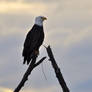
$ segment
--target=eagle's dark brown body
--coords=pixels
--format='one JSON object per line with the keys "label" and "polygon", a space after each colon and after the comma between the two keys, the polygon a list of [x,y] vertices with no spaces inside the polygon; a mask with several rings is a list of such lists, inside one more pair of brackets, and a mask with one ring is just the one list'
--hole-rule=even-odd
{"label": "eagle's dark brown body", "polygon": [[25,64],[26,60],[28,65],[29,63],[35,55],[35,51],[39,51],[39,48],[42,44],[44,39],[44,35],[43,26],[39,26],[35,24],[32,28],[28,33],[25,40],[24,45],[22,56],[24,57],[24,62],[23,63]]}

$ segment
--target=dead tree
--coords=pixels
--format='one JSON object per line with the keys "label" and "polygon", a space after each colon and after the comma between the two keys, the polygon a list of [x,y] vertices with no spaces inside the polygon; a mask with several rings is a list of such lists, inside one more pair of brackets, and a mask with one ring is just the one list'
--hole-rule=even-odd
{"label": "dead tree", "polygon": [[[60,69],[57,64],[54,57],[51,49],[49,45],[47,48],[46,46],[47,53],[49,57],[49,61],[50,60],[54,70],[57,78],[62,88],[63,92],[69,92],[69,90],[66,84],[61,72]],[[36,60],[37,56],[35,57],[34,58],[30,64],[22,79],[18,86],[17,87],[14,91],[15,92],[19,92],[24,85],[24,84],[28,79],[28,77],[31,73],[34,68],[43,62],[46,58],[47,57],[44,57],[36,63]]]}

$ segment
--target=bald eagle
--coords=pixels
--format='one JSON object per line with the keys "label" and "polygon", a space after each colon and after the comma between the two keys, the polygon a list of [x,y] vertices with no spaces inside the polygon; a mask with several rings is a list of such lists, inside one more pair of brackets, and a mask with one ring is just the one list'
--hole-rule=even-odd
{"label": "bald eagle", "polygon": [[24,56],[24,61],[23,63],[24,65],[27,61],[27,66],[33,58],[39,54],[39,49],[43,42],[44,38],[43,22],[43,21],[47,19],[48,18],[41,16],[39,16],[35,18],[35,23],[32,28],[28,33],[25,40],[24,44],[23,48],[24,46],[22,54],[23,58]]}

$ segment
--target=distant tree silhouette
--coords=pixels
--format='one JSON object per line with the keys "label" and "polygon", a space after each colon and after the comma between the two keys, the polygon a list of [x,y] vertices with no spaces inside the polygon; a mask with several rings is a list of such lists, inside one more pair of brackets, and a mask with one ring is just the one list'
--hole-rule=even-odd
{"label": "distant tree silhouette", "polygon": [[[70,92],[63,77],[59,67],[58,66],[56,62],[53,54],[50,46],[46,47],[45,46],[48,56],[49,56],[49,60],[50,60],[53,68],[55,72],[56,76],[63,91],[64,92]],[[17,87],[14,91],[15,92],[19,92],[24,85],[24,84],[28,79],[28,77],[31,73],[33,69],[43,62],[46,58],[47,57],[44,57],[36,63],[36,60],[37,56],[35,57],[34,58],[30,64],[22,79],[18,86]]]}

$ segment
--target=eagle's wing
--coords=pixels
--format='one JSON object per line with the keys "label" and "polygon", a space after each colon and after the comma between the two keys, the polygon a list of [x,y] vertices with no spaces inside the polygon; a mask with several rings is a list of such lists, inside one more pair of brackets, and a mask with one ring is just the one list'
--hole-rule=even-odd
{"label": "eagle's wing", "polygon": [[27,35],[25,40],[24,45],[22,56],[26,56],[29,50],[32,38],[32,31],[29,31]]}
{"label": "eagle's wing", "polygon": [[31,41],[31,45],[29,49],[30,51],[37,50],[38,46],[40,42],[40,39],[39,41],[41,34],[39,30],[35,30],[33,33],[33,36]]}
{"label": "eagle's wing", "polygon": [[29,56],[33,51],[33,49],[34,51],[39,43],[40,33],[40,31],[38,30],[31,30],[27,35],[26,39],[25,40],[24,45],[23,54],[21,55],[25,56]]}

